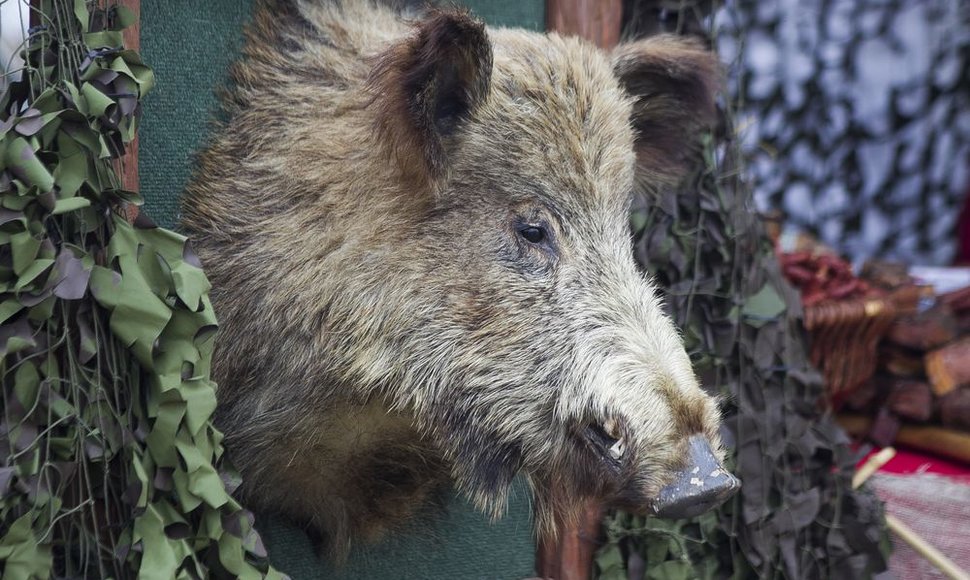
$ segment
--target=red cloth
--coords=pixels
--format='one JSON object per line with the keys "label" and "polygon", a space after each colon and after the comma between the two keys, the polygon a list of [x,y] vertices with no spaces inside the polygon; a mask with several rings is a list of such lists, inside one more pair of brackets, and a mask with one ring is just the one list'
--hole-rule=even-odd
{"label": "red cloth", "polygon": [[[883,472],[898,474],[932,473],[953,478],[970,485],[970,465],[965,464],[911,450],[897,448],[897,454],[879,470]],[[870,456],[878,451],[878,448],[866,456],[858,465],[861,466]]]}

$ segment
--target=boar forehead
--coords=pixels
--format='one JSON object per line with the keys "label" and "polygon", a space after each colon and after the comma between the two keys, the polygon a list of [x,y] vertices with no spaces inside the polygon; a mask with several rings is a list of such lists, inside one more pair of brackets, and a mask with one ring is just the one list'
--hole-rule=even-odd
{"label": "boar forehead", "polygon": [[629,122],[631,103],[613,75],[610,64],[601,51],[574,38],[565,38],[552,34],[545,38],[516,31],[500,29],[493,32],[494,62],[490,96],[467,127],[461,154],[455,161],[455,180],[480,180],[514,200],[538,198],[568,219],[607,212],[613,217],[620,217],[626,209],[632,187],[634,162],[633,133]]}

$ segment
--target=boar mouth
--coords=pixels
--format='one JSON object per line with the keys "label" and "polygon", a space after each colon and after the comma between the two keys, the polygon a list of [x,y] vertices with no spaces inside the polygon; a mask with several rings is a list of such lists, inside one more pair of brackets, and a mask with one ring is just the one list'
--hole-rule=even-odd
{"label": "boar mouth", "polygon": [[627,451],[626,438],[617,419],[609,419],[602,422],[589,423],[582,429],[581,437],[588,447],[608,466],[616,471],[620,470]]}
{"label": "boar mouth", "polygon": [[679,519],[692,518],[717,507],[736,493],[740,487],[740,481],[724,468],[707,437],[701,434],[694,434],[687,438],[685,465],[672,474],[672,480],[662,487],[656,496],[648,498],[631,488],[626,488],[621,481],[621,474],[630,461],[626,425],[614,419],[584,424],[579,435],[586,445],[612,475],[608,479],[621,486],[611,505],[643,515],[650,515],[668,519]]}

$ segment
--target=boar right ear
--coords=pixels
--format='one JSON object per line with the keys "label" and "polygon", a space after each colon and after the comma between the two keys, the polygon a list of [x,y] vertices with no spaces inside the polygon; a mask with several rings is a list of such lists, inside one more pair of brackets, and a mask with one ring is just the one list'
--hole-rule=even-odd
{"label": "boar right ear", "polygon": [[716,115],[715,97],[722,83],[722,70],[716,55],[696,41],[672,35],[661,35],[618,46],[612,54],[614,72],[623,87],[634,99],[631,121],[634,132],[639,177],[656,182],[675,183],[687,168],[691,154],[697,148],[701,130],[712,125]]}
{"label": "boar right ear", "polygon": [[375,95],[374,105],[378,107],[378,128],[381,138],[397,161],[406,179],[414,185],[436,188],[448,175],[448,150],[460,126],[486,98],[489,90],[492,66],[492,50],[483,24],[471,18],[466,12],[455,10],[432,10],[427,18],[420,22],[412,36],[397,43],[380,56],[369,83]]}

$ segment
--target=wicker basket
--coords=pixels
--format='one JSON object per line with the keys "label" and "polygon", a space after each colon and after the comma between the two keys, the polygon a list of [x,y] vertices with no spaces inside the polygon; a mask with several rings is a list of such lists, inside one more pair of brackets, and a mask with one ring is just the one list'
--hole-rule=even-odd
{"label": "wicker basket", "polygon": [[806,307],[804,320],[811,337],[811,360],[823,373],[829,398],[837,406],[849,394],[870,379],[876,370],[877,360],[877,346],[897,316],[897,308],[890,298],[863,298],[843,301],[831,301]]}

